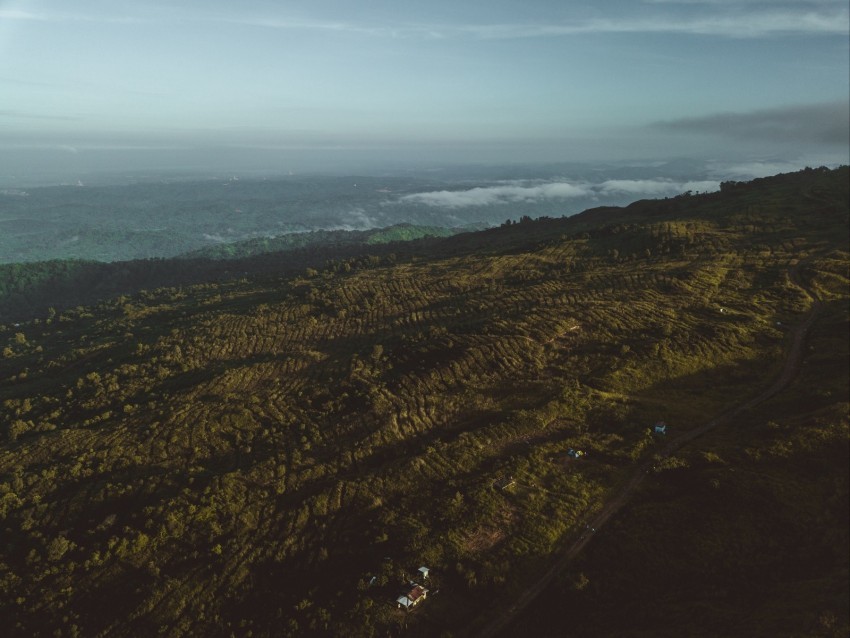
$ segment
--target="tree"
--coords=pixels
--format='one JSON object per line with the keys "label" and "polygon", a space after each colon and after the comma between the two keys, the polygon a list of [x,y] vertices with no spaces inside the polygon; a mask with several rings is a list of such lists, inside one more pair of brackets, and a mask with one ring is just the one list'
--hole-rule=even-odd
{"label": "tree", "polygon": [[75,547],[75,544],[63,536],[61,535],[52,540],[47,547],[47,557],[50,562],[55,562],[61,559],[67,552]]}

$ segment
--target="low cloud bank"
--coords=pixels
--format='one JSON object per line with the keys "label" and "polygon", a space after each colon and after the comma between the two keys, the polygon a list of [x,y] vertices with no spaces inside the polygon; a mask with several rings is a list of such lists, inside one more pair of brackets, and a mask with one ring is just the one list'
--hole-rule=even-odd
{"label": "low cloud bank", "polygon": [[680,182],[658,179],[656,180],[608,180],[599,184],[552,182],[530,186],[502,185],[454,191],[445,190],[410,194],[400,198],[399,202],[413,204],[423,204],[431,207],[452,209],[468,207],[478,207],[516,203],[532,203],[550,200],[584,198],[595,200],[624,196],[647,197],[661,197],[677,195],[686,191],[698,191],[703,192],[716,191],[719,187],[719,181],[694,181]]}
{"label": "low cloud bank", "polygon": [[844,147],[850,142],[850,101],[824,103],[783,107],[745,112],[717,113],[704,116],[653,123],[654,128],[671,132],[716,135],[738,139],[791,143],[811,143]]}
{"label": "low cloud bank", "polygon": [[435,191],[408,195],[400,198],[402,202],[423,204],[434,207],[449,208],[459,208],[473,206],[485,206],[521,202],[530,202],[548,199],[570,198],[586,196],[590,193],[584,186],[571,184],[566,182],[554,182],[532,186],[516,186],[504,185],[488,187],[479,187],[462,191]]}
{"label": "low cloud bank", "polygon": [[697,181],[677,182],[665,180],[609,180],[599,185],[598,191],[604,194],[625,194],[652,197],[664,197],[679,194],[687,191],[698,192],[711,192],[719,189],[719,181]]}
{"label": "low cloud bank", "polygon": [[847,163],[847,154],[840,152],[804,156],[794,159],[772,159],[752,160],[735,163],[717,163],[709,166],[711,176],[721,179],[747,180],[798,171],[808,167],[816,168],[822,166],[834,168]]}
{"label": "low cloud bank", "polygon": [[355,207],[347,213],[348,223],[343,224],[344,229],[349,230],[367,230],[381,226],[380,225],[378,220],[373,217],[368,215],[364,209],[360,207]]}

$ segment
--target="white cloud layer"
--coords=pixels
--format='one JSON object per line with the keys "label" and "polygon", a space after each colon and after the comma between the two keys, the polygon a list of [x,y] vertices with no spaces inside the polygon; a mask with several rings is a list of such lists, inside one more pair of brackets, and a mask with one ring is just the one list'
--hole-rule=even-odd
{"label": "white cloud layer", "polygon": [[434,207],[449,208],[458,208],[474,206],[484,206],[522,202],[530,202],[548,199],[572,198],[586,196],[590,193],[585,186],[572,184],[565,182],[554,182],[532,186],[514,186],[504,185],[489,187],[479,187],[462,191],[437,191],[412,194],[400,198],[402,202],[423,204]]}
{"label": "white cloud layer", "polygon": [[666,180],[607,180],[594,189],[606,195],[623,194],[651,197],[661,197],[679,194],[686,191],[703,192],[715,191],[719,189],[719,181],[697,181],[677,182]]}
{"label": "white cloud layer", "polygon": [[547,200],[627,196],[642,197],[660,197],[673,196],[687,191],[702,192],[711,192],[719,189],[719,182],[710,180],[681,182],[657,179],[645,180],[608,180],[597,185],[583,183],[553,182],[529,186],[514,186],[502,185],[455,191],[435,191],[411,194],[400,198],[401,203],[422,204],[432,207],[451,209],[517,203],[533,203]]}

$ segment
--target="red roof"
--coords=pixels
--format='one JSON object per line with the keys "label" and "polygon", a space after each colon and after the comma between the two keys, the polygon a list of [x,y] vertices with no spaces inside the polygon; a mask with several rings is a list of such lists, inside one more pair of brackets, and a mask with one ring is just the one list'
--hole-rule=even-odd
{"label": "red roof", "polygon": [[417,584],[407,595],[409,600],[414,601],[425,594],[425,589]]}

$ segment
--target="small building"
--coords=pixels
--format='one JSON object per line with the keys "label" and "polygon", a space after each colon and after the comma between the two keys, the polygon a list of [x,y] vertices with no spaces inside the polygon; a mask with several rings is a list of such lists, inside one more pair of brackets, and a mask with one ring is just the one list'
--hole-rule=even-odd
{"label": "small building", "polygon": [[428,590],[418,584],[412,583],[412,587],[409,592],[405,595],[400,596],[397,600],[398,608],[409,610],[414,607],[427,597]]}
{"label": "small building", "polygon": [[662,421],[658,421],[654,426],[653,431],[655,434],[666,435],[667,425]]}
{"label": "small building", "polygon": [[418,569],[418,572],[420,576],[423,581],[427,580],[429,575],[429,568],[424,566],[423,566]]}
{"label": "small building", "polygon": [[498,478],[494,483],[495,487],[501,490],[504,490],[514,485],[516,481],[512,476]]}

